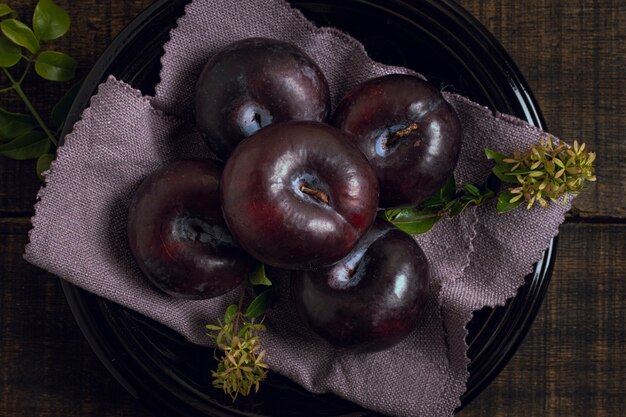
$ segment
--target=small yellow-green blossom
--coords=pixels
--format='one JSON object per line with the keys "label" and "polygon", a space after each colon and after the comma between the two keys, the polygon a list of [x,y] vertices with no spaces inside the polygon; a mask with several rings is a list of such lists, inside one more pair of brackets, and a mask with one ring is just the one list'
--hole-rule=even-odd
{"label": "small yellow-green blossom", "polygon": [[254,319],[247,320],[241,312],[237,311],[235,314],[226,315],[224,324],[218,320],[219,326],[207,324],[206,328],[218,333],[209,335],[215,339],[218,348],[224,354],[218,358],[216,349],[215,358],[218,362],[217,370],[212,371],[213,381],[213,386],[220,389],[234,400],[240,395],[247,396],[254,387],[254,392],[258,392],[261,382],[266,379],[268,366],[263,360],[267,352],[262,349],[258,334],[266,329],[262,323],[255,323]]}
{"label": "small yellow-green blossom", "polygon": [[588,152],[584,143],[580,146],[576,140],[572,148],[562,142],[555,146],[552,136],[544,140],[538,145],[531,145],[531,149],[523,153],[516,151],[513,157],[504,159],[503,163],[512,164],[508,175],[514,175],[520,186],[512,188],[510,192],[514,195],[508,202],[515,203],[523,198],[527,203],[527,208],[531,208],[536,201],[544,208],[548,205],[547,199],[556,203],[561,198],[564,205],[567,201],[569,195],[575,195],[584,189],[586,181],[596,181],[593,163],[596,157],[595,152]]}

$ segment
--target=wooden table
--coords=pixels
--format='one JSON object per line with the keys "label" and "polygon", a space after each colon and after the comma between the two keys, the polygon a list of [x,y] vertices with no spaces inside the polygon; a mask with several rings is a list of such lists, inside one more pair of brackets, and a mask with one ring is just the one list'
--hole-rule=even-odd
{"label": "wooden table", "polygon": [[[547,298],[524,344],[495,382],[460,415],[464,417],[487,416],[623,416],[626,412],[626,244],[625,166],[626,150],[626,2],[622,0],[463,0],[459,1],[497,37],[512,56],[527,79],[540,104],[552,134],[570,141],[581,139],[598,153],[598,183],[577,200],[560,233],[556,264]],[[21,260],[39,183],[34,173],[34,163],[1,159],[0,172],[0,416],[12,417],[81,416],[101,417],[146,416],[150,413],[133,399],[105,370],[85,341],[70,312],[57,279]],[[80,63],[80,73],[84,75],[116,34],[152,1],[95,0],[57,1],[69,10],[73,24],[70,37],[60,42],[59,49],[71,53]],[[33,77],[27,90],[35,105],[47,113],[65,87],[39,82]],[[24,17],[31,14],[34,1],[16,0],[7,2]],[[22,112],[21,101],[2,94],[2,107]]]}

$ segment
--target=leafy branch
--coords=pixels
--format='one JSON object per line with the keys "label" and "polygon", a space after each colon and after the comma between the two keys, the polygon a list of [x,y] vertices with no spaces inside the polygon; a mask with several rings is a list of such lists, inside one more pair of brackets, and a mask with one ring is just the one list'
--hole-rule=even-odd
{"label": "leafy branch", "polygon": [[497,163],[492,169],[492,174],[484,185],[464,184],[460,191],[456,190],[455,176],[450,177],[436,195],[421,203],[418,207],[383,210],[379,215],[407,233],[414,235],[427,233],[441,218],[457,216],[469,207],[481,205],[497,196],[496,210],[500,213],[511,211],[525,202],[528,210],[537,202],[544,208],[548,208],[548,200],[555,203],[559,200],[565,205],[569,195],[576,195],[586,188],[588,182],[596,181],[593,164],[596,157],[595,153],[587,151],[585,144],[579,145],[576,140],[572,148],[563,142],[556,146],[552,137],[548,136],[537,145],[533,145],[525,152],[516,151],[512,157],[485,148],[485,156]]}
{"label": "leafy branch", "polygon": [[441,219],[446,216],[453,217],[458,215],[464,211],[469,206],[481,204],[495,195],[494,191],[487,185],[465,184],[460,191],[456,192],[456,180],[452,174],[436,195],[426,200],[417,207],[413,208],[389,209],[382,211],[380,214],[383,218],[391,222],[397,227],[409,234],[414,235],[426,233]]}
{"label": "leafy branch", "polygon": [[0,65],[1,73],[9,85],[0,86],[0,93],[15,93],[23,102],[30,115],[10,112],[0,107],[0,155],[9,158],[19,160],[37,159],[36,170],[41,179],[41,173],[49,168],[51,162],[54,158],[54,152],[58,146],[58,136],[62,129],[64,121],[80,85],[73,86],[53,108],[48,124],[33,105],[23,89],[23,84],[32,67],[41,78],[49,81],[62,82],[73,80],[78,63],[65,53],[52,50],[42,49],[42,42],[55,40],[66,34],[70,27],[70,19],[68,13],[50,0],[40,0],[36,5],[32,18],[32,27],[19,20],[17,13],[8,4],[0,4]]}
{"label": "leafy branch", "polygon": [[[217,369],[212,372],[213,386],[220,389],[234,401],[238,395],[248,396],[253,389],[257,393],[261,384],[266,378],[269,367],[263,360],[267,352],[262,347],[260,338],[261,333],[267,329],[263,324],[263,320],[266,310],[273,305],[277,297],[276,290],[272,288],[262,291],[243,311],[243,305],[245,289],[245,284],[241,289],[239,304],[232,304],[227,307],[223,321],[218,319],[216,324],[209,324],[205,327],[214,333],[209,334],[215,341],[218,349],[223,353],[219,357],[216,351],[214,357],[218,362]],[[271,282],[265,274],[265,269],[262,263],[254,272],[250,279],[250,284],[257,285],[271,286]]]}

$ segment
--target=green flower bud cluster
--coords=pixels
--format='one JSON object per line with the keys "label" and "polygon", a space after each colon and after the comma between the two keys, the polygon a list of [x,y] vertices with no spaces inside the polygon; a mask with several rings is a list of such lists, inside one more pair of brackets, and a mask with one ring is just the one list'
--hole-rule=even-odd
{"label": "green flower bud cluster", "polygon": [[215,338],[217,348],[224,353],[221,357],[214,356],[218,363],[217,369],[212,372],[213,386],[220,389],[234,400],[240,395],[247,396],[254,386],[255,393],[259,391],[260,383],[266,378],[268,366],[263,360],[266,352],[260,345],[259,333],[267,329],[262,323],[255,323],[253,319],[247,320],[239,311],[229,315],[227,310],[224,323],[218,320],[219,326],[211,325],[205,326],[210,330],[217,331],[217,336],[209,335]]}
{"label": "green flower bud cluster", "polygon": [[500,206],[508,211],[525,202],[528,209],[532,208],[535,203],[539,203],[544,208],[548,207],[548,201],[556,202],[560,200],[566,204],[570,195],[576,195],[586,188],[588,182],[596,181],[593,164],[597,155],[587,150],[585,144],[580,145],[576,140],[571,148],[563,142],[556,145],[552,137],[548,136],[537,145],[531,145],[530,149],[525,152],[514,151],[514,156],[510,157],[491,151],[487,151],[487,156],[496,161],[496,165],[492,170],[503,182],[516,185],[500,195],[499,200]]}
{"label": "green flower bud cluster", "polygon": [[[269,366],[263,361],[266,353],[261,344],[260,335],[266,328],[262,321],[267,310],[276,302],[278,295],[276,290],[272,288],[264,290],[252,300],[245,311],[242,310],[245,289],[241,289],[239,305],[232,304],[226,308],[223,322],[218,319],[216,325],[207,323],[206,328],[212,332],[207,335],[215,340],[216,346],[214,357],[217,362],[217,369],[212,371],[213,387],[220,389],[234,401],[238,395],[246,396],[250,394],[253,388],[255,393],[259,390],[261,382],[266,379]],[[265,274],[265,266],[261,264],[249,279],[251,283],[258,286],[271,286],[272,284]],[[221,356],[216,355],[221,350]]]}

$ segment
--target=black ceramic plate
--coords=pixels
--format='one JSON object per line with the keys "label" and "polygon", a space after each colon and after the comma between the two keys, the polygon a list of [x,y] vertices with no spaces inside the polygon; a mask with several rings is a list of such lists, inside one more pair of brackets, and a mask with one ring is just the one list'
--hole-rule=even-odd
{"label": "black ceramic plate", "polygon": [[[214,366],[212,350],[191,345],[176,333],[134,312],[62,282],[67,299],[81,329],[95,352],[120,383],[157,415],[171,417],[190,416],[367,416],[371,413],[332,395],[313,395],[281,376],[272,373],[259,394],[233,402],[211,386],[210,371]],[[319,25],[331,25],[346,31],[364,44],[371,57],[380,62],[410,67],[424,74],[439,87],[458,92],[495,110],[515,115],[545,129],[537,104],[513,62],[496,40],[469,14],[450,0],[344,0],[340,2],[333,0],[304,1],[294,0],[290,2]],[[511,357],[523,339],[537,312],[548,284],[555,247],[553,242],[516,296],[503,307],[478,311],[469,325],[470,378],[461,402],[464,407],[495,378]],[[182,13],[187,0],[158,0],[140,15],[115,39],[90,72],[72,107],[66,126],[71,127],[79,118],[100,83],[111,73],[147,94],[153,94],[157,82],[163,45],[168,39],[168,33]]]}

